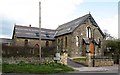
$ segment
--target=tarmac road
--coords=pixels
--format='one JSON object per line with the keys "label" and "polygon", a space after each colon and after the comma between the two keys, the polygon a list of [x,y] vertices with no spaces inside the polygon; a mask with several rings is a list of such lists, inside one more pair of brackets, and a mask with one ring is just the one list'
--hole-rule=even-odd
{"label": "tarmac road", "polygon": [[5,73],[1,75],[120,75],[117,73],[68,73],[56,74],[26,74],[14,73]]}

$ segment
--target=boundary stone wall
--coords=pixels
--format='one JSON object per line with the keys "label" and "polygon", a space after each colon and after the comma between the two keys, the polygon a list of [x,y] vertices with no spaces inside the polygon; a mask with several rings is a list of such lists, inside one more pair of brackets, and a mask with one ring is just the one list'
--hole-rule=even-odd
{"label": "boundary stone wall", "polygon": [[[22,62],[27,63],[35,64],[39,64],[40,62],[39,58],[37,57],[3,57],[2,59],[2,63],[13,64],[18,64]],[[54,62],[52,58],[46,57],[47,58],[42,58],[42,63],[47,63],[45,64],[52,62]]]}

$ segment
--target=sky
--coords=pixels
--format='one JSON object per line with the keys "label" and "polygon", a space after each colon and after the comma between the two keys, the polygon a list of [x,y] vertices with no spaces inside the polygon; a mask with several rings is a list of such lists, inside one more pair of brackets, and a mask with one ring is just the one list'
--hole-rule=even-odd
{"label": "sky", "polygon": [[114,37],[118,37],[118,1],[120,0],[99,0],[101,1],[95,0],[0,0],[0,34],[0,38],[12,38],[13,30],[15,24],[18,25],[27,26],[31,25],[33,27],[39,27],[39,1],[41,1],[41,27],[44,28],[51,29],[55,29],[60,25],[75,19],[89,13],[90,12],[93,17],[103,32],[105,31],[110,34]]}

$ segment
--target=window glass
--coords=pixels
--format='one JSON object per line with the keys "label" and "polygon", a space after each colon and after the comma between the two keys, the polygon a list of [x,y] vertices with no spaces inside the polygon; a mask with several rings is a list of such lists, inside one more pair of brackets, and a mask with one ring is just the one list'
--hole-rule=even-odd
{"label": "window glass", "polygon": [[76,36],[76,45],[78,48],[79,44],[79,36]]}
{"label": "window glass", "polygon": [[91,29],[92,28],[88,27],[86,29],[86,36],[87,38],[91,38]]}

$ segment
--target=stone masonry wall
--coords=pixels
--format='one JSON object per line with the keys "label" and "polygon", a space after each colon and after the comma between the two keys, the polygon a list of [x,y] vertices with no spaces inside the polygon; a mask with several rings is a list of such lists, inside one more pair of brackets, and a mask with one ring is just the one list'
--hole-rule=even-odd
{"label": "stone masonry wall", "polygon": [[[95,65],[94,64],[95,67],[106,66],[112,66],[114,64],[114,60],[111,58],[106,58],[102,57],[104,58],[95,58],[94,61],[95,61],[94,63]],[[92,67],[93,65],[93,61],[91,53],[89,53],[87,54],[86,65],[88,65],[88,67]]]}
{"label": "stone masonry wall", "polygon": [[[72,46],[71,39],[71,34],[66,35],[60,36],[56,38],[56,41],[58,48],[59,51],[65,51],[65,49],[68,53],[69,55],[71,52],[71,44]],[[66,40],[65,39],[67,36],[67,47],[65,44]]]}
{"label": "stone masonry wall", "polygon": [[114,63],[115,62],[111,59],[95,59],[95,65],[96,67],[101,66],[112,66]]}
{"label": "stone masonry wall", "polygon": [[[39,40],[35,39],[27,39],[28,41],[28,45],[32,47],[34,47],[37,43],[39,46]],[[24,46],[24,43],[25,39],[21,38],[16,38],[15,43],[16,45],[20,46]],[[54,45],[54,41],[45,40],[41,40],[41,45],[42,47],[46,46],[46,41],[49,41],[49,46],[53,46]]]}
{"label": "stone masonry wall", "polygon": [[[86,38],[86,27],[90,26],[88,27],[90,27],[92,32],[94,31],[92,30],[96,27],[95,26],[94,27],[90,21],[90,20],[87,21],[83,24],[81,25],[77,28],[76,29],[73,33],[72,36],[72,46],[73,50],[72,48],[73,52],[72,50],[74,56],[74,54],[79,54],[80,55],[82,50],[84,49],[81,47],[83,47],[82,43],[82,39],[85,38]],[[98,40],[99,39],[101,39],[102,43],[101,41],[101,48],[97,48],[96,50],[100,53],[97,55],[103,55],[103,51],[102,47],[103,43],[103,37],[97,28],[94,32],[95,34],[94,38]],[[79,40],[80,45],[78,48],[76,45],[76,36],[78,36],[80,41]],[[86,45],[86,49],[89,49],[89,45],[88,48]]]}
{"label": "stone masonry wall", "polygon": [[[8,57],[10,58],[3,57],[2,59],[2,63],[15,64],[21,63],[22,62],[26,63],[39,64],[40,62],[39,58],[37,57]],[[48,57],[44,58],[42,58],[42,63],[47,63],[54,62],[54,60],[52,58]]]}
{"label": "stone masonry wall", "polygon": [[[94,28],[96,28],[94,25],[93,26],[89,19],[85,22],[85,23],[76,28],[73,32],[73,33],[68,34],[60,36],[56,38],[57,44],[59,48],[59,51],[64,50],[68,50],[68,56],[73,57],[77,57],[82,56],[83,52],[85,55],[86,51],[87,49],[88,50],[89,49],[89,45],[83,45],[82,40],[84,38],[86,38],[86,28],[89,26],[91,29],[91,33],[92,33]],[[103,43],[103,37],[99,31],[98,29],[97,29],[93,32],[95,33],[95,37],[93,37],[97,40],[100,39],[101,41],[101,48],[99,48],[96,46],[97,55],[103,55],[103,51],[102,47]],[[80,37],[79,38],[79,46],[76,46],[76,36]],[[67,37],[67,47],[65,47],[65,37]],[[58,38],[60,42],[58,44]],[[85,48],[83,47],[86,47],[86,49],[85,51]],[[63,46],[60,46],[61,45]]]}

